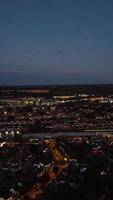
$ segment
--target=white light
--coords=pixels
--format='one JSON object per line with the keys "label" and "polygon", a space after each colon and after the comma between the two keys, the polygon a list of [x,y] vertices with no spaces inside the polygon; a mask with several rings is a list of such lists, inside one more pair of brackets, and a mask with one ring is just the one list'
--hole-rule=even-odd
{"label": "white light", "polygon": [[7,134],[5,135],[8,135],[8,131],[4,132]]}
{"label": "white light", "polygon": [[65,161],[69,160],[65,157],[64,160]]}
{"label": "white light", "polygon": [[14,131],[11,131],[11,135],[14,136]]}
{"label": "white light", "polygon": [[1,147],[5,146],[3,145],[7,143],[5,142],[4,142],[0,144],[0,148]]}
{"label": "white light", "polygon": [[40,163],[40,166],[44,166],[43,163]]}

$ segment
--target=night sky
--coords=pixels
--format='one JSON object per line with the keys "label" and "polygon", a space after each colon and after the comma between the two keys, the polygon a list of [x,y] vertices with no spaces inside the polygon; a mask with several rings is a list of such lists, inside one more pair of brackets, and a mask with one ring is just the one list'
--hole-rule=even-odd
{"label": "night sky", "polygon": [[107,83],[113,83],[113,0],[0,0],[0,85],[22,85],[26,84],[30,85],[51,84],[84,84]]}

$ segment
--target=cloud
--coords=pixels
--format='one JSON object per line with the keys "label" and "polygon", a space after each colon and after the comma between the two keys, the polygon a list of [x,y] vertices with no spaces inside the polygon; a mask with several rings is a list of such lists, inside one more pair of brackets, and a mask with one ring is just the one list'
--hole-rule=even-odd
{"label": "cloud", "polygon": [[65,55],[69,53],[66,49],[57,49],[57,53],[60,55]]}
{"label": "cloud", "polygon": [[38,85],[55,84],[87,84],[104,83],[112,83],[112,75],[111,77],[108,73],[105,79],[102,73],[96,74],[88,74],[83,72],[79,73],[67,74],[61,73],[59,74],[51,72],[51,71],[47,73],[41,73],[40,71],[36,73],[16,73],[17,72],[8,73],[10,72],[0,73],[0,85]]}

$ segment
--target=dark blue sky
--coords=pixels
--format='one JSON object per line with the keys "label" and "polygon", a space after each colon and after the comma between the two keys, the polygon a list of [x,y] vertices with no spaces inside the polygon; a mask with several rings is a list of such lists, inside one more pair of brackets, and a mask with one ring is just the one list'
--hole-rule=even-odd
{"label": "dark blue sky", "polygon": [[113,0],[0,0],[0,84],[10,85],[15,84],[57,84],[71,84],[113,83]]}

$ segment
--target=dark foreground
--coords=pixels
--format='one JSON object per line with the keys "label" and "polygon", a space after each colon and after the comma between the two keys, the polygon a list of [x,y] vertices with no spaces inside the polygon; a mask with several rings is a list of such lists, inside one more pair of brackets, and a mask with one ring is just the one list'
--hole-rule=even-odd
{"label": "dark foreground", "polygon": [[74,200],[112,200],[113,198],[113,136],[108,134],[107,136],[103,135],[84,136],[62,137],[47,139],[48,138],[34,139],[28,139],[25,141],[20,143],[14,142],[6,142],[0,144],[0,196],[6,199],[14,199],[19,200],[30,199],[47,200],[55,200],[59,199]]}

